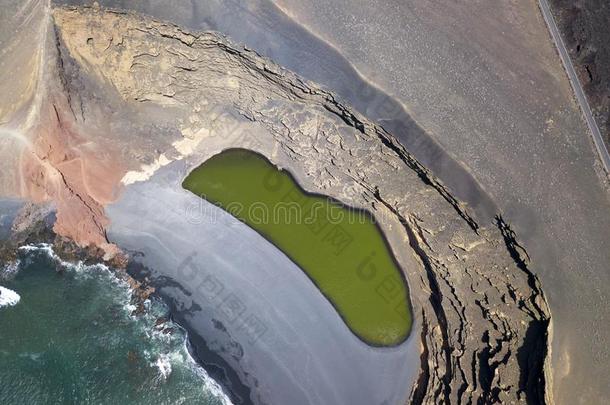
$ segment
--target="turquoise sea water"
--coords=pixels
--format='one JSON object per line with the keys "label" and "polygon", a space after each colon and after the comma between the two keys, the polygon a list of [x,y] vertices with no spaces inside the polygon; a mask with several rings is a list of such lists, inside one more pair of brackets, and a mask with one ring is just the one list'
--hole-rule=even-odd
{"label": "turquoise sea water", "polygon": [[147,303],[148,311],[144,316],[132,316],[131,289],[103,265],[88,266],[61,262],[47,245],[23,247],[20,251],[20,261],[11,265],[2,264],[0,268],[0,389],[0,404],[202,404],[217,405],[230,403],[220,388],[192,359],[187,351],[185,331],[170,321],[161,324],[161,319],[168,316],[167,307],[159,300],[153,299]]}

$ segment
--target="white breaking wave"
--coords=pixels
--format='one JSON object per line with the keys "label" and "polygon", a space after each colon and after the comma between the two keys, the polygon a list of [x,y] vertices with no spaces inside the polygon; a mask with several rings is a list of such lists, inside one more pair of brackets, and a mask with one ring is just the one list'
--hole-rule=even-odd
{"label": "white breaking wave", "polygon": [[59,264],[63,264],[60,258],[56,254],[53,250],[52,246],[47,243],[38,243],[40,244],[35,244],[20,246],[17,250],[24,252],[42,252],[46,253],[48,257]]}
{"label": "white breaking wave", "polygon": [[78,273],[82,273],[88,270],[101,270],[110,272],[110,269],[105,265],[100,263],[91,265],[86,265],[81,261],[74,263],[63,261],[54,251],[52,245],[45,243],[26,245],[19,247],[19,250],[23,252],[40,252],[44,253],[57,265],[64,269],[73,270]]}
{"label": "white breaking wave", "polygon": [[0,286],[0,308],[7,306],[13,306],[18,304],[20,300],[20,296],[16,292],[6,288]]}
{"label": "white breaking wave", "polygon": [[201,379],[203,381],[205,390],[212,393],[213,395],[221,400],[223,405],[233,405],[233,404],[229,397],[225,392],[221,386],[211,377],[209,375],[205,369],[199,365],[196,361],[191,355],[188,349],[187,344],[187,340],[185,337],[184,344],[184,350],[187,354],[189,362],[191,367]]}
{"label": "white breaking wave", "polygon": [[20,261],[16,260],[15,262],[12,262],[8,264],[2,269],[0,269],[0,280],[4,279],[8,279],[16,275],[19,270]]}
{"label": "white breaking wave", "polygon": [[[178,351],[173,351],[168,354],[160,354],[151,366],[157,368],[159,372],[158,379],[165,381],[173,372],[172,363],[178,367],[185,365],[191,369],[203,382],[203,389],[219,399],[223,405],[234,405],[223,389],[191,355],[187,346],[188,337],[185,330],[177,324],[170,321],[171,326],[180,329],[184,334],[183,347]],[[42,252],[57,265],[65,269],[75,271],[79,276],[84,277],[94,276],[101,271],[111,276],[110,281],[118,284],[125,288],[124,304],[123,308],[129,315],[137,308],[130,300],[132,290],[127,282],[118,278],[107,265],[101,264],[87,265],[81,262],[72,263],[61,260],[54,251],[52,245],[44,243],[21,246],[19,250],[26,252]],[[154,340],[162,341],[166,339],[171,339],[171,335],[166,335],[160,330],[152,329],[147,335]],[[148,310],[152,304],[149,299],[144,303]],[[20,297],[11,290],[6,290],[16,294],[18,303]],[[151,354],[145,351],[146,358]]]}
{"label": "white breaking wave", "polygon": [[164,379],[165,380],[171,375],[172,369],[170,359],[168,355],[162,354],[157,360],[155,364],[156,367],[158,368],[160,377]]}

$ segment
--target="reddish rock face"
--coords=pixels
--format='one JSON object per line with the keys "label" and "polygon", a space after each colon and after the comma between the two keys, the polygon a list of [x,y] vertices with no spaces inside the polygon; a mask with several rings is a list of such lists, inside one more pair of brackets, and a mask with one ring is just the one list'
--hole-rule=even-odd
{"label": "reddish rock face", "polygon": [[111,145],[98,144],[95,139],[80,132],[71,111],[63,107],[66,103],[63,96],[52,96],[40,111],[40,123],[31,131],[32,148],[23,150],[21,160],[22,196],[36,202],[54,201],[57,209],[57,220],[53,230],[60,235],[72,239],[81,246],[93,245],[102,247],[110,256],[117,252],[116,247],[108,243],[105,231],[108,221],[104,213],[103,206],[115,199],[121,178],[126,170],[113,152]]}

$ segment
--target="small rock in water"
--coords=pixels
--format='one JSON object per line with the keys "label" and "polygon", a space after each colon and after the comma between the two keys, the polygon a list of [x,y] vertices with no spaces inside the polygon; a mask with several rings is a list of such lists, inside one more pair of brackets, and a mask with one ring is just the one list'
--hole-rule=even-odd
{"label": "small rock in water", "polygon": [[138,358],[137,354],[134,351],[130,350],[127,355],[128,359],[128,360],[130,363],[134,363],[137,362]]}

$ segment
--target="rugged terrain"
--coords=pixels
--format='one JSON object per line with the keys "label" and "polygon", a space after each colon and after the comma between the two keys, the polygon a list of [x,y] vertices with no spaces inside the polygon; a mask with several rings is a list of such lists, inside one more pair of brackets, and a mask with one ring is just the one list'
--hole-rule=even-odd
{"label": "rugged terrain", "polygon": [[[215,33],[191,33],[182,28],[130,13],[94,8],[59,8],[43,11],[37,67],[30,76],[33,90],[21,109],[2,111],[3,130],[15,135],[15,143],[4,143],[1,151],[6,171],[18,181],[3,188],[3,194],[40,202],[53,201],[58,211],[54,231],[84,246],[95,245],[103,248],[108,259],[119,251],[107,229],[113,225],[106,209],[131,188],[154,177],[158,170],[183,161],[185,171],[226,147],[246,147],[264,154],[275,164],[290,169],[305,188],[373,211],[406,273],[418,326],[414,329],[419,342],[417,379],[403,384],[412,403],[478,402],[544,402],[547,397],[550,315],[542,290],[526,252],[507,223],[498,215],[494,223],[478,221],[466,205],[462,203],[390,133],[342,103],[333,94]],[[264,391],[252,383],[252,400],[264,402],[280,394]],[[254,377],[236,370],[241,382],[248,385]],[[297,387],[273,387],[274,390],[291,390]],[[236,369],[241,363],[228,361]]]}
{"label": "rugged terrain", "polygon": [[[422,129],[456,160],[464,163],[471,175],[499,209],[526,246],[545,291],[553,317],[553,332],[551,356],[553,380],[552,390],[555,403],[603,403],[610,394],[607,382],[590,376],[609,374],[608,342],[610,313],[607,309],[610,253],[610,204],[607,178],[579,107],[536,0],[437,2],[425,0],[359,2],[351,0],[277,0],[272,3],[252,0],[256,5],[245,9],[232,1],[229,16],[214,9],[194,9],[210,24],[304,76],[332,89],[365,115],[385,127],[387,117],[397,112],[390,104],[370,102],[371,87],[392,97]],[[434,167],[425,160],[429,150],[406,143],[408,149],[451,189],[456,189],[451,170]],[[164,14],[147,1],[146,12],[181,22],[181,13]],[[464,192],[459,197],[478,212],[477,199]],[[133,2],[122,2],[127,7],[141,8]],[[462,191],[468,188],[458,183],[457,188]]]}
{"label": "rugged terrain", "polygon": [[556,0],[550,0],[559,27],[578,74],[607,147],[610,147],[610,46],[608,26],[610,19],[610,5],[602,0],[582,0],[578,1]]}

